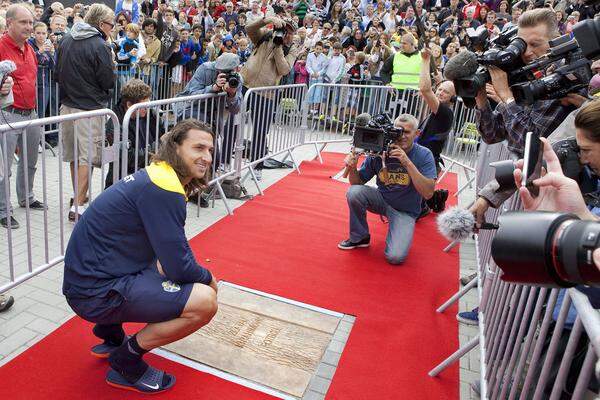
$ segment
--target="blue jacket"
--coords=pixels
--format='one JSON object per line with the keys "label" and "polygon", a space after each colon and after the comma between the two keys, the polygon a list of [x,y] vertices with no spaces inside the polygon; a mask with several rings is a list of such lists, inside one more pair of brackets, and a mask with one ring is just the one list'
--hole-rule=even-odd
{"label": "blue jacket", "polygon": [[[215,62],[206,62],[198,66],[192,78],[188,83],[182,92],[178,93],[176,97],[181,97],[202,94],[209,94],[214,93],[213,86],[217,79],[218,73],[215,67]],[[216,103],[212,103],[213,110],[219,110],[227,109],[230,114],[237,114],[240,110],[242,99],[242,88],[243,82],[241,82],[234,97],[226,96],[220,99],[225,103],[218,106]],[[178,106],[178,114],[182,115],[185,107],[189,107],[192,105]],[[212,110],[207,110],[201,110],[207,118],[212,114]],[[214,125],[215,121],[210,121]],[[194,109],[194,113],[198,112]],[[197,119],[203,119],[199,117]]]}
{"label": "blue jacket", "polygon": [[185,235],[184,227],[186,216],[186,198],[184,190],[173,168],[162,162],[152,164],[146,168],[124,178],[100,194],[91,204],[76,224],[66,249],[63,293],[69,298],[104,297],[111,289],[123,294],[129,278],[147,268],[154,267],[158,259],[167,278],[176,283],[198,283],[209,284],[212,279],[211,273],[197,263]]}

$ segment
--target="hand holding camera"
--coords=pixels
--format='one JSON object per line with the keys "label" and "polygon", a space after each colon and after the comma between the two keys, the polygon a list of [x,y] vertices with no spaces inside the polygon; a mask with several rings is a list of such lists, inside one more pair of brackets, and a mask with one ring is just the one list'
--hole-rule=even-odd
{"label": "hand holding camera", "polygon": [[216,80],[215,84],[213,86],[213,91],[218,92],[222,91],[227,83],[227,74],[223,73],[219,73]]}
{"label": "hand holding camera", "polygon": [[410,162],[410,160],[405,151],[399,146],[395,144],[391,144],[389,147],[389,152],[385,152],[383,153],[383,157],[394,158],[398,160],[402,165],[406,167]]}
{"label": "hand holding camera", "polygon": [[517,185],[524,209],[527,210],[558,211],[576,214],[581,219],[595,220],[595,218],[587,208],[577,182],[572,179],[568,178],[564,175],[558,158],[547,139],[541,138],[543,146],[543,157],[547,165],[547,172],[544,176],[533,181],[533,185],[540,189],[537,197],[534,197],[526,187],[522,187],[523,173],[522,169],[524,164],[523,160],[517,161],[517,167],[514,172],[515,181]]}

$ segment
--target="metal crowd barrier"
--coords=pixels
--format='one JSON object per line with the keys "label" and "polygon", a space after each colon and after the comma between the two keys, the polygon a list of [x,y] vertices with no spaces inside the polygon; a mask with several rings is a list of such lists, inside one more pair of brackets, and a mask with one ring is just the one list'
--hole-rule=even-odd
{"label": "metal crowd barrier", "polygon": [[[483,231],[476,236],[476,248],[478,268],[479,318],[479,336],[474,338],[430,372],[429,376],[435,376],[479,344],[480,350],[480,393],[482,399],[578,399],[597,398],[600,374],[600,314],[592,306],[587,296],[576,288],[566,289],[553,289],[502,282],[502,272],[491,259],[491,244],[495,231]],[[477,187],[483,186],[493,175],[493,168],[489,167],[490,162],[509,159],[510,154],[503,143],[489,146],[483,145],[477,171]],[[494,223],[503,212],[521,209],[519,198],[516,194],[498,209],[489,209],[485,220]]]}
{"label": "metal crowd barrier", "polygon": [[[211,125],[215,132],[216,140],[209,185],[215,185],[230,215],[232,210],[223,191],[220,182],[236,173],[233,163],[235,148],[234,144],[239,124],[236,125],[233,116],[228,114],[225,107],[225,93],[218,94],[205,94],[151,101],[132,105],[125,114],[123,120],[123,137],[129,144],[121,149],[121,166],[120,177],[133,173],[139,169],[149,165],[152,154],[156,152],[160,143],[160,137],[181,120],[193,118]],[[200,194],[198,200],[198,215],[200,206]]]}
{"label": "metal crowd barrier", "polygon": [[243,177],[251,176],[260,194],[263,195],[255,171],[268,159],[284,154],[283,163],[289,158],[295,170],[299,173],[299,165],[295,160],[292,153],[293,149],[305,143],[305,132],[306,110],[303,106],[303,101],[306,97],[306,85],[300,84],[293,84],[249,89],[245,92],[240,114],[242,119],[241,128],[241,134],[237,135],[237,143],[235,157],[235,167],[240,174],[244,170],[248,171],[247,175]]}
{"label": "metal crowd barrier", "polygon": [[320,160],[320,153],[328,143],[351,141],[353,129],[358,115],[366,113],[372,116],[382,113],[386,113],[393,119],[404,112],[414,116],[421,122],[426,116],[427,107],[418,90],[409,89],[401,91],[383,85],[379,82],[369,82],[369,84],[331,84],[317,83],[310,86],[304,104],[306,111],[306,124],[307,130],[305,144],[310,144],[314,146]]}
{"label": "metal crowd barrier", "polygon": [[[108,162],[119,162],[118,153],[120,142],[120,124],[112,110],[103,109],[73,114],[30,120],[19,118],[19,122],[8,122],[6,118],[16,118],[5,111],[0,111],[6,123],[0,126],[0,145],[2,149],[2,168],[4,179],[0,183],[1,196],[5,200],[6,210],[1,210],[0,219],[11,212],[19,219],[25,218],[25,226],[15,230],[0,228],[1,242],[7,246],[0,246],[0,294],[63,261],[65,249],[65,236],[73,227],[65,224],[66,213],[72,206],[66,202],[69,197],[78,198],[74,193],[73,186],[77,187],[79,178],[76,173],[72,184],[69,165],[62,162],[64,153],[72,149],[65,148],[63,124],[76,121],[73,132],[73,138],[66,142],[72,145],[75,172],[82,166],[78,158],[89,160],[95,168],[88,168],[86,176],[90,183],[86,192],[87,202],[91,202],[96,194],[104,190],[104,179]],[[50,125],[58,125],[58,158],[48,158],[45,151],[38,151],[39,145],[49,133],[43,128]],[[104,126],[108,118],[115,127],[114,145],[108,145]],[[11,175],[11,165],[15,146],[19,153],[15,161],[21,163],[18,167],[16,177]],[[33,210],[29,208],[34,199],[43,202],[47,207],[42,210]],[[101,125],[101,136],[93,136],[91,127],[92,123]],[[81,210],[75,200],[76,213]],[[78,146],[83,139],[87,144]]]}
{"label": "metal crowd barrier", "polygon": [[466,107],[460,98],[458,99],[454,109],[454,117],[452,130],[450,133],[442,155],[445,165],[439,177],[437,182],[441,182],[447,173],[455,166],[462,168],[467,178],[467,182],[453,195],[456,197],[467,187],[472,187],[472,183],[475,179],[477,156],[481,143],[481,139],[475,124],[475,109]]}

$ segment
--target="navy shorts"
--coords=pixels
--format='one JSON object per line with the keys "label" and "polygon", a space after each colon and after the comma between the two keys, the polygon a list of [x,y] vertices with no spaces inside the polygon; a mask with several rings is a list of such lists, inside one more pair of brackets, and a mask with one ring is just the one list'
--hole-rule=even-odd
{"label": "navy shorts", "polygon": [[102,324],[112,324],[128,322],[157,323],[171,320],[180,317],[189,298],[194,284],[176,284],[159,274],[155,268],[149,268],[137,274],[123,277],[124,282],[117,282],[116,287],[124,287],[124,289],[110,290],[106,296],[82,299],[78,298],[67,298],[68,303],[77,315],[91,322]]}

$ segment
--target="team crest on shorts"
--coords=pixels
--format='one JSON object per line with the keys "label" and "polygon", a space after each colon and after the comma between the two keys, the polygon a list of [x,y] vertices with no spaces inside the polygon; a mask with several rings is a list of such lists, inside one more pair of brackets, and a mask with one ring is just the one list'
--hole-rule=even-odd
{"label": "team crest on shorts", "polygon": [[166,281],[162,282],[162,286],[164,291],[174,293],[172,292],[177,292],[181,289],[179,285],[175,283],[174,283],[169,280],[170,281]]}

